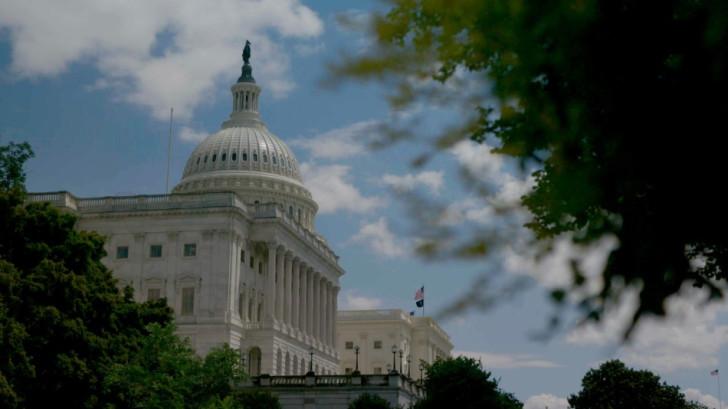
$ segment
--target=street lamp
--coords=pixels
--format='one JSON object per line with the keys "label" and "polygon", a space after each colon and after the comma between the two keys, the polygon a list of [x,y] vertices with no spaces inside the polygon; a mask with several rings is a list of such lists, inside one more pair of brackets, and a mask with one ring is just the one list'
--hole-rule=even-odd
{"label": "street lamp", "polygon": [[392,367],[393,365],[392,373],[397,373],[396,366],[396,354],[398,350],[398,349],[396,345],[393,345],[391,349],[391,351],[393,355],[393,360]]}
{"label": "street lamp", "polygon": [[401,349],[399,350],[400,366],[400,372],[403,372],[403,350]]}
{"label": "street lamp", "polygon": [[310,355],[309,372],[308,371],[307,375],[314,375],[313,368],[313,361],[314,349],[312,346],[309,353]]}
{"label": "street lamp", "polygon": [[407,375],[411,380],[411,355],[410,353],[407,357],[408,369]]}
{"label": "street lamp", "polygon": [[357,374],[359,373],[358,363],[358,359],[360,348],[357,344],[354,348],[356,358],[355,365],[355,369],[354,373]]}

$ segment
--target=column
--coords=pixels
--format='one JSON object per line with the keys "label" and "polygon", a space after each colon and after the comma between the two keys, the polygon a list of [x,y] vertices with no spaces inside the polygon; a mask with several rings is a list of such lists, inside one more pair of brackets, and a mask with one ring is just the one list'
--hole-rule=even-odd
{"label": "column", "polygon": [[292,265],[293,259],[292,255],[289,251],[286,255],[284,278],[285,294],[284,303],[285,321],[287,325],[292,325],[292,304],[293,300],[292,293]]}
{"label": "column", "polygon": [[304,334],[307,333],[307,305],[308,287],[307,270],[307,266],[303,263],[299,263],[299,269],[301,286],[300,309],[300,323],[299,328]]}
{"label": "column", "polygon": [[291,299],[292,309],[292,324],[291,324],[293,328],[300,328],[299,324],[300,308],[300,278],[299,274],[300,262],[298,258],[294,258],[292,266],[292,291],[293,295]]}
{"label": "column", "polygon": [[332,292],[332,287],[331,282],[327,282],[327,324],[326,328],[325,341],[327,345],[332,346],[331,342],[332,326],[333,321],[332,312],[333,301]]}
{"label": "column", "polygon": [[266,284],[266,293],[264,303],[264,319],[273,322],[275,318],[276,288],[275,275],[277,252],[277,244],[274,242],[268,242],[268,260]]}
{"label": "column", "polygon": [[333,306],[332,304],[333,314],[332,322],[333,328],[331,335],[332,339],[331,344],[333,346],[337,345],[336,342],[337,341],[336,336],[336,321],[338,309],[338,294],[341,288],[337,286],[333,290]]}
{"label": "column", "polygon": [[313,269],[309,268],[307,273],[309,282],[309,292],[307,300],[308,306],[307,311],[308,319],[307,317],[308,325],[307,332],[310,337],[314,338],[314,330],[313,332],[314,324],[314,311],[315,301],[314,296],[315,292],[315,275]]}
{"label": "column", "polygon": [[315,301],[314,312],[314,327],[313,336],[318,340],[320,340],[320,332],[322,320],[321,317],[321,307],[322,303],[321,294],[322,282],[321,277],[317,272],[314,282],[314,288],[315,292],[314,297]]}
{"label": "column", "polygon": [[320,291],[321,295],[321,300],[320,317],[321,323],[319,329],[319,338],[323,344],[327,338],[325,336],[327,324],[327,316],[326,311],[328,307],[327,290],[326,292],[327,285],[327,281],[324,277],[321,280],[321,287]]}
{"label": "column", "polygon": [[276,271],[277,284],[276,287],[277,291],[276,298],[277,303],[276,310],[276,318],[280,321],[282,321],[284,317],[283,308],[284,310],[284,279],[283,275],[284,271],[284,262],[285,256],[283,248],[279,248],[278,253]]}

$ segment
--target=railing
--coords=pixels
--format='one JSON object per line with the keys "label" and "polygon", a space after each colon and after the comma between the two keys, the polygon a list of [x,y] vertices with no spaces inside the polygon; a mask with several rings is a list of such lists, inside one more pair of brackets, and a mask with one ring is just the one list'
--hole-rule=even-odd
{"label": "railing", "polygon": [[229,192],[211,193],[187,194],[140,195],[132,196],[121,196],[90,198],[77,198],[67,192],[55,192],[51,193],[28,193],[28,201],[37,202],[49,202],[56,206],[70,208],[85,213],[116,212],[146,210],[162,210],[219,207],[236,207],[246,210],[245,206],[234,193]]}
{"label": "railing", "polygon": [[424,391],[419,383],[407,377],[400,374],[363,374],[358,376],[350,375],[317,375],[271,376],[265,375],[254,377],[250,380],[251,384],[257,386],[268,386],[277,388],[296,387],[365,387],[369,386],[386,387],[395,387],[401,389],[419,397],[423,397]]}

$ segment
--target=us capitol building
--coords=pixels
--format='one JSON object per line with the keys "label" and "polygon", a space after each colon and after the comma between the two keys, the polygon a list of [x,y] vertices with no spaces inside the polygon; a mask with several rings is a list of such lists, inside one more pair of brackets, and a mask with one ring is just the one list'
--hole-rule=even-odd
{"label": "us capitol building", "polygon": [[[302,180],[298,162],[287,145],[267,129],[259,113],[260,88],[253,78],[248,44],[243,55],[245,61],[240,78],[232,87],[232,112],[219,131],[209,136],[196,147],[185,165],[181,181],[174,188],[172,194],[89,198],[78,198],[68,192],[32,193],[28,200],[49,202],[79,216],[77,229],[96,231],[106,237],[106,256],[102,262],[113,271],[121,286],[131,286],[138,302],[165,297],[174,311],[179,335],[187,338],[198,353],[204,354],[213,347],[226,343],[242,352],[249,374],[293,375],[304,374],[311,367],[317,375],[342,373],[336,337],[337,302],[343,270],[336,255],[314,228],[318,206]],[[434,324],[432,334],[447,351],[452,347],[446,334]],[[351,328],[352,312],[347,312],[347,331],[366,332],[367,320],[362,314],[360,331]],[[348,369],[352,357],[345,353]]]}

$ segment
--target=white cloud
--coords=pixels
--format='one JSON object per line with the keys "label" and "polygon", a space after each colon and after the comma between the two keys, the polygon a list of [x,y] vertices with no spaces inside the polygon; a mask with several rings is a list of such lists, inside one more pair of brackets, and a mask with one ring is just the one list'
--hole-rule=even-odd
{"label": "white cloud", "polygon": [[524,403],[523,409],[542,409],[546,408],[551,409],[568,409],[569,407],[567,399],[559,397],[549,394],[541,394],[529,397]]}
{"label": "white cloud", "polygon": [[294,50],[301,56],[306,57],[321,53],[325,50],[325,45],[322,41],[317,43],[302,43],[295,45]]}
{"label": "white cloud", "polygon": [[[693,401],[698,402],[703,404],[709,408],[716,408],[721,407],[719,400],[714,395],[706,394],[697,389],[691,388],[687,388],[682,391],[688,401]],[[728,407],[728,402],[722,402],[722,407]]]}
{"label": "white cloud", "polygon": [[418,186],[422,186],[428,189],[433,194],[438,195],[443,185],[443,171],[424,171],[416,174],[410,174],[400,175],[386,174],[382,176],[382,183],[400,192],[406,192],[415,190]]}
{"label": "white cloud", "polygon": [[631,292],[627,298],[599,324],[592,323],[576,328],[568,334],[566,339],[570,344],[586,346],[601,345],[611,345],[619,347],[615,355],[629,364],[654,370],[660,372],[670,372],[683,369],[703,369],[707,372],[718,366],[721,346],[728,344],[728,325],[718,323],[719,319],[725,316],[728,306],[718,303],[705,304],[705,294],[687,285],[679,296],[670,298],[667,303],[667,318],[663,319],[648,317],[643,319],[627,345],[620,345],[620,337],[629,321],[637,303],[637,291]]}
{"label": "white cloud", "polygon": [[365,197],[348,179],[350,167],[343,165],[330,165],[318,166],[312,163],[305,163],[300,166],[306,184],[319,206],[319,214],[332,213],[338,211],[347,211],[357,213],[363,213],[368,212],[382,205],[384,201],[378,197]]}
{"label": "white cloud", "polygon": [[363,154],[367,151],[366,145],[372,138],[380,124],[378,121],[370,120],[357,122],[340,128],[333,129],[311,137],[301,138],[292,141],[291,145],[301,147],[308,151],[309,155],[313,158],[322,159],[342,159]]}
{"label": "white cloud", "polygon": [[504,176],[503,165],[503,156],[491,152],[492,147],[485,143],[479,144],[468,140],[464,140],[454,145],[450,150],[459,164],[474,177],[481,181],[496,185],[500,185]]}
{"label": "white cloud", "polygon": [[166,119],[171,106],[181,119],[188,119],[194,110],[206,97],[210,97],[218,80],[230,83],[236,79],[240,69],[242,44],[248,38],[253,44],[253,64],[255,78],[275,96],[283,96],[294,87],[289,74],[289,61],[285,51],[271,39],[274,35],[305,40],[320,35],[324,26],[316,13],[296,0],[249,1],[245,0],[219,0],[212,8],[207,2],[172,0],[140,2],[73,0],[60,2],[51,0],[8,0],[0,3],[0,28],[9,29],[12,48],[11,72],[21,78],[57,75],[67,70],[73,63],[90,62],[99,69],[100,78],[95,87],[113,87],[121,100],[147,108],[157,119]]}
{"label": "white cloud", "polygon": [[358,294],[358,292],[354,290],[348,290],[343,293],[344,299],[342,305],[342,309],[347,310],[361,310],[378,309],[383,305],[383,301],[381,299],[374,297],[369,297]]}
{"label": "white cloud", "polygon": [[560,366],[552,361],[543,359],[527,354],[505,354],[465,351],[453,351],[453,356],[463,356],[475,359],[480,361],[486,369],[492,368],[503,369],[526,368],[552,368]]}
{"label": "white cloud", "polygon": [[179,139],[186,142],[195,142],[193,143],[199,142],[205,139],[209,135],[207,132],[203,131],[196,130],[188,127],[182,127],[179,132]]}
{"label": "white cloud", "polygon": [[387,223],[384,217],[380,217],[377,221],[370,223],[364,223],[357,234],[352,239],[353,242],[364,244],[372,250],[376,254],[392,258],[406,255],[408,246],[403,243],[403,240],[397,237],[391,232]]}

